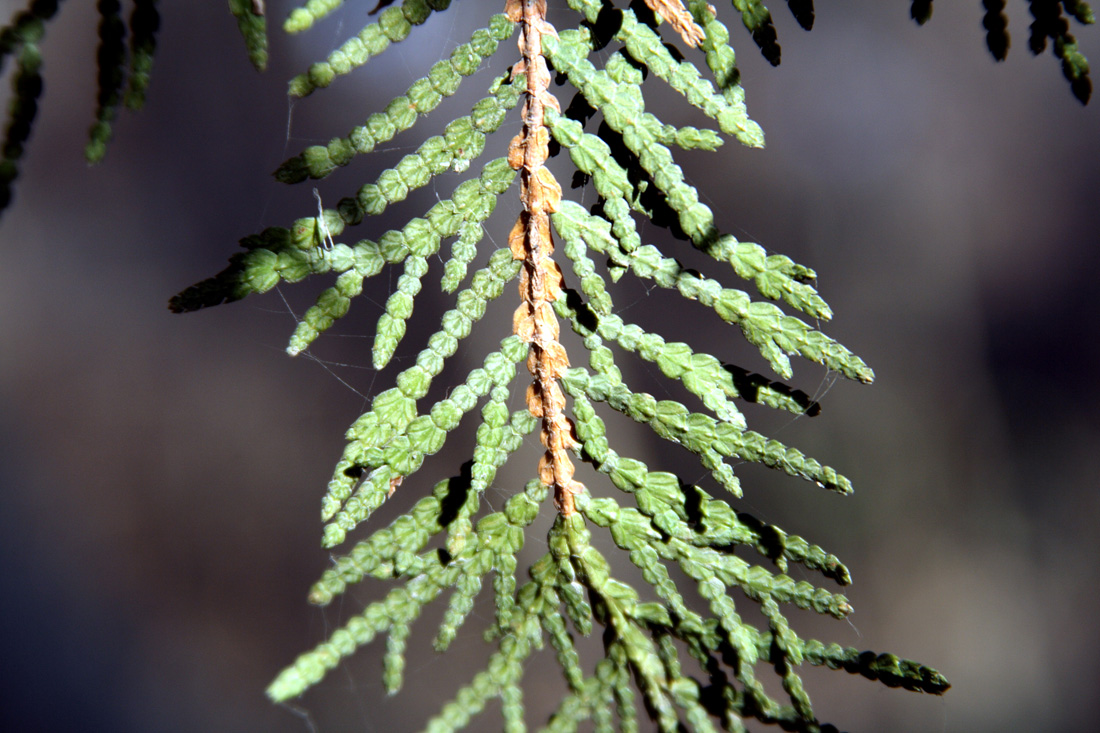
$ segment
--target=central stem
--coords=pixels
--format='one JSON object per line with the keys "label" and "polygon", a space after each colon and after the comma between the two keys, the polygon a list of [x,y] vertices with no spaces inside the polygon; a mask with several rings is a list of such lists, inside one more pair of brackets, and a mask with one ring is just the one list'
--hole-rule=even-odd
{"label": "central stem", "polygon": [[552,256],[554,250],[550,218],[561,199],[561,188],[544,164],[547,158],[550,133],[545,124],[545,107],[561,111],[558,102],[549,91],[550,75],[542,50],[542,36],[557,33],[546,20],[546,0],[507,0],[506,13],[522,27],[518,43],[522,58],[513,69],[513,75],[526,74],[526,98],[522,108],[523,128],[510,144],[509,163],[520,173],[522,211],[509,237],[509,245],[515,259],[524,261],[519,288],[522,301],[513,318],[514,332],[530,346],[527,365],[534,379],[527,391],[526,401],[529,411],[541,420],[541,441],[547,450],[539,464],[539,480],[552,489],[558,511],[565,517],[575,513],[574,494],[584,488],[573,479],[574,469],[568,450],[576,445],[572,422],[564,415],[565,399],[559,380],[569,363],[566,351],[559,341],[559,327],[552,303],[558,296],[562,275]]}

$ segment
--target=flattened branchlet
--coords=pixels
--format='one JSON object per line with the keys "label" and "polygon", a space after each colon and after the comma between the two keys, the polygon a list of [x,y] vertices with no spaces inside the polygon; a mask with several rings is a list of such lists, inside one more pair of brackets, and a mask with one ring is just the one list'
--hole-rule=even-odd
{"label": "flattened branchlet", "polygon": [[[372,527],[313,585],[309,602],[325,606],[368,578],[386,583],[387,592],[279,674],[267,691],[275,702],[298,697],[364,644],[385,643],[383,683],[394,694],[404,685],[406,641],[428,603],[446,604],[434,647],[443,652],[463,629],[480,594],[493,597],[492,656],[426,725],[432,731],[457,730],[499,698],[504,730],[526,730],[523,677],[530,656],[549,644],[568,686],[546,730],[636,730],[650,717],[661,731],[743,729],[750,718],[790,730],[823,731],[799,671],[805,665],[826,666],[910,690],[941,694],[950,686],[941,673],[913,661],[802,637],[787,619],[793,607],[844,620],[853,607],[839,590],[852,580],[846,567],[826,549],[733,508],[744,489],[734,466],[753,462],[842,495],[853,491],[848,478],[800,450],[752,429],[742,409],[747,402],[796,414],[817,414],[818,404],[788,384],[797,356],[858,382],[871,383],[874,373],[859,357],[820,329],[834,314],[815,288],[814,270],[723,231],[675,161],[675,149],[717,151],[727,139],[760,148],[764,132],[749,116],[724,15],[704,0],[568,0],[572,27],[550,25],[545,0],[506,0],[468,40],[342,137],[306,149],[281,165],[274,176],[285,184],[324,178],[416,125],[493,58],[504,68],[469,110],[330,209],[313,189],[316,214],[245,237],[225,270],[172,298],[172,311],[193,311],[319,276],[331,283],[304,314],[286,350],[299,355],[357,303],[373,277],[392,276],[394,284],[376,324],[371,361],[378,371],[390,367],[418,299],[445,298],[449,306],[417,355],[352,425],[322,501],[323,547],[338,548],[393,496],[411,494],[411,508],[385,527]],[[101,159],[119,104],[138,109],[145,98],[159,21],[155,0],[136,0],[127,21],[118,2],[101,1],[99,95],[86,156]],[[616,283],[627,275],[682,295],[685,315],[720,318],[758,350],[780,381],[723,362],[727,355],[644,328],[615,310]],[[0,31],[0,61],[15,60],[14,87],[0,160],[0,207],[7,203],[41,90],[39,43],[59,3],[35,0]],[[406,0],[381,3],[362,30],[290,82],[289,94],[300,97],[322,90],[413,33],[451,0]],[[1088,69],[1066,20],[1094,22],[1086,2],[1031,0],[1030,49],[1039,54],[1050,44],[1078,100],[1090,96]],[[697,457],[706,485],[641,462],[604,422],[611,413],[623,414]],[[426,399],[438,377],[494,301],[510,294],[513,326],[460,382],[437,386],[444,399]],[[462,181],[398,228],[375,233],[369,222],[416,191],[457,172]],[[266,21],[272,9],[258,0],[228,0],[254,66],[267,63]],[[417,471],[461,429],[475,433],[473,453],[452,477],[427,487]],[[650,84],[664,84],[713,122],[713,129],[667,125],[645,100]],[[628,384],[616,359],[647,361],[691,395],[687,403],[657,398]],[[771,13],[759,0],[732,0],[733,10],[769,62],[782,58]],[[565,194],[546,161],[559,151],[599,196],[589,207]],[[501,249],[485,236],[489,218],[502,196],[518,197],[520,212]],[[681,251],[643,237],[641,222],[668,225],[682,244],[710,258],[704,272],[689,268]],[[556,515],[542,556],[526,568],[518,560],[534,521],[548,505]],[[987,44],[996,59],[1010,47],[1004,2],[985,0]],[[285,31],[300,33],[342,6],[343,0],[310,0],[287,17]],[[498,470],[508,461],[528,461],[524,487],[497,485]],[[483,161],[487,139],[513,120],[507,156]],[[813,0],[787,0],[802,28],[814,25]],[[576,639],[598,632],[603,654],[587,659]],[[913,1],[911,13],[920,23],[930,19],[933,3]],[[483,499],[492,486],[509,494],[499,511]],[[595,469],[589,486],[574,477],[580,462]],[[429,262],[443,260],[442,282],[429,279]],[[642,574],[637,588],[621,580],[630,565]],[[561,341],[563,327],[577,335],[569,353]],[[519,450],[539,439],[541,457]]]}
{"label": "flattened branchlet", "polygon": [[[673,148],[717,150],[726,137],[760,147],[764,133],[748,116],[725,27],[708,4],[658,0],[629,8],[576,0],[577,27],[557,30],[547,21],[545,0],[509,0],[501,13],[400,96],[343,138],[306,150],[280,167],[276,177],[288,183],[324,177],[427,115],[508,38],[516,37],[517,57],[470,112],[332,209],[244,241],[249,250],[220,275],[177,296],[172,306],[183,311],[268,288],[334,270],[338,279],[303,317],[289,350],[298,354],[350,308],[368,278],[394,267],[400,274],[376,327],[374,367],[389,364],[425,283],[429,260],[451,241],[442,290],[458,295],[418,358],[353,426],[323,502],[324,546],[335,547],[396,492],[423,491],[415,473],[480,405],[474,453],[468,467],[338,559],[309,595],[324,605],[370,575],[397,585],[281,673],[267,692],[275,701],[297,697],[360,646],[385,637],[383,682],[392,693],[402,687],[406,639],[426,603],[447,603],[434,645],[441,651],[457,636],[482,592],[494,597],[496,652],[429,724],[430,731],[458,729],[498,697],[508,731],[525,728],[523,675],[528,657],[549,642],[570,688],[548,725],[567,731],[591,717],[600,729],[637,727],[639,716],[652,715],[662,730],[740,728],[747,717],[812,730],[819,725],[797,669],[805,663],[844,669],[925,692],[942,693],[948,682],[937,672],[912,662],[801,638],[786,620],[790,605],[843,619],[853,608],[836,589],[851,579],[842,563],[822,548],[737,512],[720,495],[638,461],[609,434],[600,412],[618,411],[695,454],[722,494],[741,496],[735,462],[753,461],[842,493],[852,491],[847,478],[796,449],[750,430],[739,404],[750,401],[800,413],[817,407],[802,394],[762,379],[759,390],[743,391],[719,355],[645,330],[615,314],[613,281],[629,274],[671,290],[737,328],[784,379],[792,377],[791,355],[801,356],[858,381],[871,382],[872,371],[848,349],[771,300],[817,323],[832,318],[808,268],[723,232],[673,159]],[[410,0],[385,10],[363,32],[291,83],[291,94],[309,94],[410,35],[410,28],[444,6]],[[403,199],[444,172],[467,168],[510,114],[520,121],[506,158],[493,160],[405,227],[347,244],[349,229]],[[431,383],[493,301],[519,282],[511,335],[440,402],[425,401]],[[714,260],[715,273],[698,273],[641,237],[637,226],[654,194],[674,213],[677,232]],[[655,364],[700,401],[695,408],[634,390],[625,383],[609,344]],[[643,80],[651,72],[715,122],[715,130],[670,126],[646,108]],[[502,465],[535,433],[544,449],[526,484],[495,513],[482,498]],[[502,248],[461,288],[482,241],[484,224],[502,195],[519,195],[521,210]],[[592,210],[570,199],[547,166],[552,143],[568,156],[601,197]],[[530,526],[547,500],[557,513],[544,556],[526,569],[516,560]],[[590,537],[605,532],[643,574],[644,588],[626,585]],[[583,659],[575,638],[602,629],[605,653],[600,660]],[[560,339],[563,325],[580,336],[588,366],[575,365]],[[736,589],[759,606],[764,626],[743,621],[733,597]],[[589,463],[607,480],[591,488],[574,478],[578,460]],[[752,284],[756,294],[718,284],[722,267]],[[576,95],[567,111],[552,90],[552,72]],[[791,563],[820,574],[821,583],[797,582],[787,575]],[[761,681],[770,668],[780,676],[785,698],[775,698]],[[744,17],[757,34],[767,18],[755,4]],[[674,38],[703,58],[698,65],[672,48]],[[513,391],[522,393],[526,410],[509,411]],[[298,12],[287,22],[300,30],[312,22]],[[588,124],[595,111],[603,118],[602,136]],[[685,584],[705,603],[687,602]]]}

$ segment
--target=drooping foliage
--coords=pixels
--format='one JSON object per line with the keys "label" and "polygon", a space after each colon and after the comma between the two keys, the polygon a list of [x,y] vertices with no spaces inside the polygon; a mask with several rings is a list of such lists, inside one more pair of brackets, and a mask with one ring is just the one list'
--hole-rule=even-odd
{"label": "drooping foliage", "polygon": [[[170,308],[180,313],[235,300],[314,277],[330,283],[303,316],[287,348],[292,356],[306,350],[369,291],[367,280],[392,273],[395,283],[376,325],[371,361],[378,371],[390,366],[418,299],[445,297],[450,306],[415,358],[352,425],[321,503],[324,548],[342,546],[396,492],[413,492],[412,508],[384,527],[369,529],[315,584],[308,599],[325,606],[367,578],[388,583],[389,590],[278,675],[267,691],[276,702],[299,697],[359,647],[384,638],[383,684],[392,693],[403,687],[407,639],[426,605],[446,603],[434,646],[443,652],[463,629],[480,594],[493,597],[492,657],[426,725],[432,731],[459,730],[497,697],[506,731],[525,730],[523,675],[531,655],[549,644],[569,688],[545,729],[568,731],[590,719],[596,730],[639,730],[646,715],[662,730],[743,730],[750,718],[792,730],[823,730],[799,671],[805,664],[840,669],[892,686],[939,695],[950,686],[941,674],[916,662],[803,637],[790,625],[791,608],[843,619],[853,608],[839,589],[851,581],[846,567],[825,549],[733,508],[744,490],[734,466],[753,462],[845,495],[853,490],[847,478],[795,448],[750,429],[742,407],[747,403],[813,416],[820,407],[799,390],[723,362],[724,355],[644,329],[615,310],[616,282],[629,275],[684,296],[683,311],[734,325],[783,381],[792,378],[796,355],[861,383],[873,380],[865,362],[818,328],[834,314],[816,290],[814,270],[719,230],[709,209],[675,162],[674,149],[717,151],[728,138],[759,148],[764,133],[749,116],[727,27],[731,13],[700,0],[568,0],[574,27],[551,27],[544,0],[510,0],[490,12],[468,0],[463,12],[486,12],[484,27],[343,137],[301,151],[274,174],[285,184],[323,178],[374,150],[429,115],[492,57],[509,64],[466,114],[327,210],[245,237],[225,270],[173,297]],[[134,2],[128,25],[117,0],[100,0],[99,104],[86,155],[100,159],[118,106],[140,107],[146,88],[158,21],[153,0]],[[415,27],[448,7],[450,0],[382,2],[363,29],[289,83],[291,96],[315,94],[399,42],[415,43]],[[5,204],[41,90],[37,44],[58,3],[37,0],[0,33],[0,60],[13,55],[17,64],[0,176]],[[1032,0],[1031,50],[1038,54],[1050,39],[1078,100],[1088,101],[1088,70],[1065,20],[1094,21],[1086,3]],[[439,401],[425,399],[464,339],[512,282],[520,289],[511,332]],[[712,481],[690,481],[633,457],[637,450],[607,429],[610,413],[621,413],[696,456]],[[378,233],[367,222],[447,172],[465,174],[463,182],[400,227]],[[683,387],[691,401],[660,400],[627,384],[616,361],[637,356]],[[476,435],[471,459],[433,487],[424,486],[417,471],[460,430]],[[714,130],[663,123],[645,97],[652,84],[666,85],[713,122]],[[759,0],[732,0],[733,9],[766,59],[778,64],[780,51],[770,12]],[[261,0],[229,0],[254,65],[267,62],[266,7]],[[545,162],[559,150],[599,195],[594,207],[569,199]],[[496,511],[483,498],[507,461],[530,461],[530,479]],[[687,267],[677,251],[643,240],[641,221],[667,226],[679,241],[713,260],[706,273]],[[543,505],[550,500],[557,511],[544,554],[528,568],[517,558]],[[522,210],[500,250],[485,235],[486,222],[504,195],[518,195]],[[997,59],[1009,48],[1003,1],[983,0],[988,45]],[[343,4],[341,0],[311,0],[288,16],[283,29],[302,33]],[[521,123],[505,157],[482,161],[487,142],[511,118]],[[787,0],[798,25],[813,27],[813,0]],[[576,639],[599,631],[604,654],[584,659]],[[559,336],[563,323],[577,334],[585,354],[567,354]],[[575,461],[591,465],[600,485],[586,486],[575,477]],[[520,450],[536,433],[545,450],[537,462]],[[626,563],[640,570],[644,583],[635,588],[621,579]],[[922,23],[931,16],[932,2],[912,2],[912,16]],[[608,536],[623,558],[605,557],[595,533]],[[445,261],[440,284],[427,279],[432,258]],[[784,694],[770,693],[764,678],[774,673]],[[510,410],[515,393],[523,394],[524,409]]]}
{"label": "drooping foliage", "polygon": [[[1080,51],[1075,38],[1069,31],[1068,15],[1081,24],[1090,25],[1095,23],[1095,16],[1088,3],[1081,0],[1026,0],[1033,21],[1029,25],[1028,46],[1034,56],[1045,52],[1049,38],[1052,52],[1062,63],[1063,72],[1075,97],[1083,104],[1088,104],[1092,89],[1088,61]],[[996,60],[1002,61],[1006,58],[1010,43],[1008,28],[1008,17],[1005,12],[1006,0],[981,0],[985,13],[981,23],[986,31],[987,48]],[[933,14],[933,0],[912,0],[911,17],[922,25],[930,20]]]}
{"label": "drooping foliage", "polygon": [[[85,156],[91,164],[103,159],[112,132],[112,125],[120,105],[135,111],[144,106],[159,26],[158,0],[133,0],[128,21],[118,0],[98,0],[96,5],[99,15],[99,44],[97,52],[97,99],[94,120],[89,130]],[[8,206],[12,197],[12,187],[38,108],[38,98],[43,90],[41,45],[48,23],[58,11],[61,0],[33,0],[26,9],[16,14],[9,24],[0,30],[0,72],[10,56],[15,60],[15,70],[12,76],[12,88],[0,157],[0,213]]]}

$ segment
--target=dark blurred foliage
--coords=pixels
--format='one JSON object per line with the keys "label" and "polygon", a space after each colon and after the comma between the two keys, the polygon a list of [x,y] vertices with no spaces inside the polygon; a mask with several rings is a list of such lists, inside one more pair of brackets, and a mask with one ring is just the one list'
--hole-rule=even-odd
{"label": "dark blurred foliage", "polygon": [[[147,108],[119,120],[105,162],[90,169],[80,156],[95,102],[93,4],[67,3],[43,44],[45,91],[13,204],[0,225],[0,678],[0,729],[24,731],[383,731],[416,729],[485,654],[474,620],[445,658],[414,657],[401,695],[385,698],[376,650],[367,650],[292,709],[271,706],[261,692],[273,674],[354,611],[351,604],[318,612],[305,604],[307,588],[329,562],[319,543],[318,503],[347,426],[362,409],[372,389],[369,322],[388,292],[386,275],[360,306],[360,323],[316,348],[338,368],[281,353],[294,322],[280,293],[187,316],[169,315],[167,297],[220,269],[240,237],[316,211],[310,191],[272,183],[268,173],[302,147],[341,134],[406,86],[477,24],[477,13],[444,12],[419,30],[425,45],[392,48],[366,71],[288,109],[284,81],[367,23],[368,4],[354,4],[298,42],[273,33],[272,66],[263,77],[253,72],[224,3],[166,2]],[[684,155],[684,168],[730,231],[813,267],[837,318],[825,328],[876,368],[876,385],[832,384],[819,367],[796,362],[796,386],[822,399],[821,415],[797,420],[752,410],[749,423],[841,469],[855,481],[856,495],[846,499],[746,466],[743,509],[816,541],[845,559],[853,574],[854,625],[794,616],[806,634],[919,659],[945,672],[955,687],[942,700],[891,690],[837,673],[810,671],[807,682],[821,716],[854,731],[951,731],[1090,730],[1097,717],[1097,610],[1100,447],[1096,275],[1099,270],[1100,112],[1074,101],[1054,60],[1017,53],[996,65],[986,52],[981,2],[941,3],[923,30],[911,21],[905,2],[817,3],[813,33],[805,34],[780,2],[773,8],[784,64],[772,69],[728,13],[751,112],[768,134],[768,149]],[[690,339],[752,371],[768,372],[728,327],[699,318]],[[639,288],[617,304],[668,334],[685,329],[669,298]],[[413,132],[375,160],[356,163],[321,190],[334,200],[394,162],[423,133]],[[532,724],[554,703],[562,685],[544,658],[530,671]],[[678,456],[649,458],[659,445],[643,433],[630,452],[673,470]],[[296,313],[309,304],[308,286],[281,289]],[[1077,28],[1083,53],[1100,60],[1100,36]],[[1026,13],[1010,4],[1010,32],[1025,33]],[[639,389],[662,389],[644,367],[636,368]],[[440,125],[469,106],[458,100],[439,111]],[[437,194],[428,190],[398,213],[406,217]],[[290,3],[269,2],[269,18],[282,18]],[[494,730],[499,722],[490,714],[472,730]],[[418,627],[427,651],[432,618]],[[501,336],[486,323],[481,344]],[[491,502],[513,490],[504,479]]]}

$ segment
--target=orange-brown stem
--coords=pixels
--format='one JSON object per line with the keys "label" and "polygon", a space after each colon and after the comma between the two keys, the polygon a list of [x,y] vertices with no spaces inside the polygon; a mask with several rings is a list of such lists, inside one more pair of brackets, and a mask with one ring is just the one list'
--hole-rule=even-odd
{"label": "orange-brown stem", "polygon": [[550,135],[544,119],[545,107],[560,110],[558,102],[549,91],[550,75],[542,50],[542,36],[556,33],[546,19],[546,0],[508,0],[505,12],[522,27],[518,43],[522,59],[513,69],[513,75],[526,74],[527,92],[522,109],[523,127],[510,144],[509,163],[520,172],[522,211],[509,237],[509,245],[515,259],[523,261],[519,289],[522,301],[513,318],[514,332],[530,346],[527,366],[535,379],[527,391],[527,406],[532,414],[541,419],[541,439],[546,451],[539,465],[540,481],[552,488],[558,510],[564,517],[575,513],[573,496],[584,487],[573,479],[574,468],[568,451],[576,445],[572,423],[564,413],[565,397],[559,380],[569,363],[566,351],[559,341],[559,327],[552,305],[559,292],[562,273],[552,258],[554,249],[550,218],[561,199],[561,188],[545,165]]}

